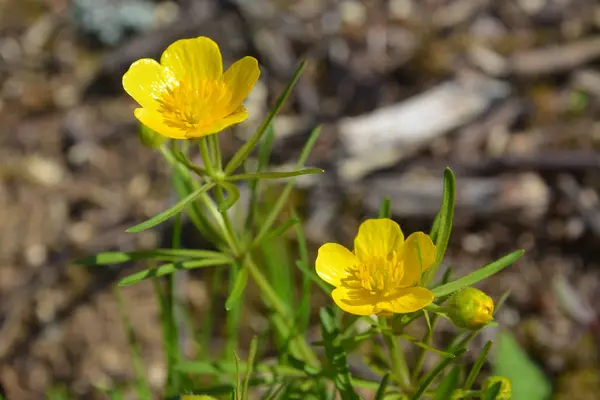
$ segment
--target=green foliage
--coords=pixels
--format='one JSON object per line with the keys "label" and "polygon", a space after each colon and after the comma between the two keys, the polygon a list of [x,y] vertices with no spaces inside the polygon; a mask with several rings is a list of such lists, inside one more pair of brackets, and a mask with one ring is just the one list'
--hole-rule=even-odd
{"label": "green foliage", "polygon": [[321,309],[320,315],[321,323],[321,327],[326,354],[328,360],[330,364],[330,375],[341,395],[343,399],[353,400],[359,398],[352,385],[352,380],[349,368],[347,362],[347,356],[341,342],[340,332],[336,325],[335,313],[331,307],[326,307]]}
{"label": "green foliage", "polygon": [[547,378],[540,369],[527,355],[520,346],[512,334],[507,331],[501,331],[498,335],[497,341],[496,354],[493,371],[494,375],[507,377],[511,381],[512,389],[512,400],[545,400],[549,398],[551,393],[551,387]]}
{"label": "green foliage", "polygon": [[[432,223],[430,234],[436,246],[435,262],[421,277],[419,283],[429,288],[435,296],[434,302],[425,308],[403,315],[358,316],[345,314],[333,306],[321,306],[331,302],[332,287],[316,275],[311,245],[305,236],[302,217],[291,200],[297,176],[322,173],[322,169],[305,167],[309,155],[319,136],[320,126],[311,131],[292,172],[268,170],[275,136],[273,121],[297,82],[304,67],[302,63],[266,118],[251,138],[238,149],[228,163],[222,157],[218,135],[211,135],[194,142],[147,143],[160,152],[171,169],[174,190],[179,199],[174,206],[126,231],[134,233],[151,228],[172,218],[174,222],[172,248],[127,252],[117,251],[105,252],[77,261],[79,265],[98,266],[134,262],[145,263],[145,269],[122,278],[118,285],[127,286],[151,278],[157,295],[167,377],[163,395],[172,397],[186,392],[239,400],[260,397],[264,399],[360,399],[359,393],[375,399],[430,399],[439,400],[481,397],[501,400],[496,386],[480,388],[479,376],[493,344],[488,342],[465,378],[467,368],[462,357],[479,331],[459,331],[446,348],[441,348],[436,340],[436,323],[440,317],[448,318],[451,302],[445,303],[452,294],[487,278],[512,264],[524,253],[517,250],[463,277],[452,280],[452,268],[448,267],[441,281],[433,282],[446,254],[452,231],[456,191],[454,174],[449,168],[445,170],[441,208]],[[202,320],[187,305],[177,303],[177,279],[186,280],[186,270],[204,268],[210,303]],[[139,399],[148,399],[153,396],[144,373],[143,362],[134,331],[119,297],[120,309],[130,344],[136,378],[133,385]],[[258,290],[266,323],[256,324],[260,332],[253,332],[246,358],[242,321],[246,299],[252,298],[247,289],[255,285]],[[507,339],[500,337],[501,349],[496,362],[497,372],[508,376],[517,372],[510,360],[530,369],[520,375],[532,375],[531,366]],[[211,249],[181,249],[182,221],[185,214]],[[286,179],[274,201],[263,195],[265,189],[277,179]],[[405,328],[419,319],[425,329],[423,336],[412,337]],[[198,144],[203,166],[194,165],[189,155],[190,143]],[[378,218],[391,218],[392,202],[387,196],[381,204]],[[193,359],[182,348],[182,337],[188,337],[194,344]],[[248,206],[240,205],[240,191],[245,183],[249,189]],[[418,351],[416,360],[410,364],[406,359],[404,345]],[[514,381],[515,393],[527,393],[526,383]],[[432,369],[424,368],[427,354],[438,361]],[[217,334],[225,337],[223,346],[214,346],[213,339]],[[319,322],[321,338],[314,338],[314,325]],[[234,221],[230,215],[242,211],[242,221]],[[268,350],[258,352],[258,337]],[[106,394],[117,399],[118,390]],[[546,397],[521,397],[541,400]]]}

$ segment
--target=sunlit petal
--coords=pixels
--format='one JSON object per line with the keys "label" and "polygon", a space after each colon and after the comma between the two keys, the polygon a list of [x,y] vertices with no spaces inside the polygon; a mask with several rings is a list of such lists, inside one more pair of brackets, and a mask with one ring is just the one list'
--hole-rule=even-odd
{"label": "sunlit petal", "polygon": [[199,87],[204,80],[217,80],[221,78],[222,74],[222,59],[219,47],[213,40],[207,37],[198,37],[196,38],[179,40],[170,45],[163,53],[160,64],[172,70],[177,80],[188,80],[189,84],[195,87]]}
{"label": "sunlit petal", "polygon": [[166,91],[169,80],[172,78],[169,72],[154,60],[150,59],[140,59],[132,64],[129,69],[123,76],[122,82],[125,91],[139,103],[142,107],[154,109],[158,106],[156,101],[162,97]]}
{"label": "sunlit petal", "polygon": [[385,259],[394,250],[400,253],[404,242],[404,236],[399,226],[395,221],[385,218],[380,219],[370,219],[363,222],[359,228],[358,234],[354,242],[354,251],[359,259],[365,261],[375,258]]}
{"label": "sunlit petal", "polygon": [[332,297],[335,303],[343,310],[349,313],[359,315],[369,315],[374,313],[374,307],[375,305],[374,298],[368,296],[368,294],[359,289],[352,289],[342,286],[333,290]]}
{"label": "sunlit petal", "polygon": [[230,112],[236,109],[248,95],[251,90],[254,86],[260,75],[260,71],[257,60],[253,57],[246,56],[235,63],[224,73],[223,78],[224,81],[231,91],[231,96],[230,103],[227,107],[225,111]]}
{"label": "sunlit petal", "polygon": [[165,136],[176,139],[185,139],[184,132],[175,128],[173,128],[165,124],[162,118],[161,114],[154,111],[143,108],[137,108],[134,112],[135,117],[142,123],[157,132]]}
{"label": "sunlit petal", "polygon": [[401,286],[411,286],[419,282],[419,279],[422,273],[426,271],[435,262],[435,253],[436,249],[429,235],[422,232],[414,232],[406,240],[404,245],[403,258],[404,276],[401,282]]}
{"label": "sunlit petal", "polygon": [[190,131],[187,135],[188,138],[193,138],[205,136],[219,132],[231,126],[239,123],[244,121],[248,117],[248,113],[246,109],[241,105],[235,112],[224,118],[218,120],[211,124],[194,131]]}
{"label": "sunlit petal", "polygon": [[376,303],[375,312],[408,313],[413,312],[421,309],[432,303],[434,296],[430,290],[422,287],[413,287],[411,288],[402,289],[399,293],[397,297]]}
{"label": "sunlit petal", "polygon": [[318,253],[316,261],[316,271],[320,278],[332,285],[336,287],[341,285],[340,281],[348,275],[347,270],[354,267],[358,264],[358,261],[354,254],[344,247],[335,243],[326,243],[320,247]]}

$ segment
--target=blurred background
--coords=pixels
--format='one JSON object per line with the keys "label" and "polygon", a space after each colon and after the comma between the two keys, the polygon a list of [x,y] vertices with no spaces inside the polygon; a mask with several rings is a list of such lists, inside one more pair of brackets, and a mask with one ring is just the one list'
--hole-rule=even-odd
{"label": "blurred background", "polygon": [[[93,398],[94,386],[110,386],[134,379],[127,340],[114,295],[115,281],[136,266],[90,269],[72,266],[72,260],[98,251],[142,249],[160,245],[168,236],[169,224],[138,234],[125,234],[125,229],[166,208],[174,200],[166,167],[158,155],[139,144],[133,101],[122,90],[120,79],[133,60],[157,56],[176,39],[206,35],[220,43],[225,65],[247,54],[258,57],[263,75],[246,103],[252,118],[224,136],[225,154],[230,155],[260,121],[303,57],[310,65],[275,125],[274,164],[293,163],[311,128],[322,122],[324,130],[308,164],[326,169],[326,174],[300,180],[296,201],[305,219],[308,239],[314,247],[331,240],[349,245],[362,218],[375,215],[385,194],[391,197],[393,215],[406,231],[427,230],[440,204],[443,168],[451,165],[457,176],[457,211],[447,260],[460,276],[519,247],[528,250],[517,264],[479,286],[497,299],[509,288],[512,294],[496,318],[513,332],[521,346],[544,373],[557,399],[596,399],[600,390],[600,251],[600,153],[600,4],[595,0],[233,0],[0,0],[0,383],[13,399],[41,399],[53,388],[68,388],[71,398]],[[150,383],[158,389],[165,380],[156,303],[149,281],[123,290],[140,343]],[[209,298],[207,273],[192,274],[182,295],[200,319],[213,305],[216,320],[223,320],[225,291],[220,299]],[[265,323],[254,294],[244,312],[248,335]],[[189,245],[202,245],[191,235]],[[223,340],[215,335],[216,348]]]}

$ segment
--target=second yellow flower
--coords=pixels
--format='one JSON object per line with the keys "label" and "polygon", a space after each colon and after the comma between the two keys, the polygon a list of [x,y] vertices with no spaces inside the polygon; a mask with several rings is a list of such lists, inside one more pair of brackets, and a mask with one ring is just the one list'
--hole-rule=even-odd
{"label": "second yellow flower", "polygon": [[316,272],[323,280],[336,287],[332,293],[333,300],[344,311],[359,315],[402,313],[414,312],[430,304],[434,298],[433,293],[427,288],[420,286],[421,276],[435,261],[435,246],[429,236],[421,232],[412,233],[406,240],[398,224],[389,218],[366,220],[360,227],[354,242],[354,253],[337,243],[326,243],[319,250],[316,262]]}

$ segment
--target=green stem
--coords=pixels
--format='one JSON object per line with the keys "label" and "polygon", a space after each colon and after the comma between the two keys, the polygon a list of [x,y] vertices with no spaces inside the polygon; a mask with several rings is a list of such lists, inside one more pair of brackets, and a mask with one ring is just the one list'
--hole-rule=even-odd
{"label": "green stem", "polygon": [[218,134],[214,134],[207,137],[209,147],[215,163],[216,168],[218,171],[222,171],[222,159],[219,138]]}
{"label": "green stem", "polygon": [[403,391],[406,393],[411,393],[412,391],[410,387],[410,377],[407,365],[401,348],[392,331],[388,326],[387,320],[383,317],[378,318],[384,341],[388,349],[393,375],[395,380]]}
{"label": "green stem", "polygon": [[[267,302],[278,315],[277,317],[288,330],[292,333],[293,322],[289,311],[284,307],[284,303],[279,297],[271,285],[254,262],[248,249],[243,248],[234,228],[228,213],[226,211],[216,214],[220,216],[219,227],[222,231],[223,235],[233,254],[237,258],[243,261],[243,264],[258,286]],[[306,342],[304,338],[295,333],[291,340],[298,348],[307,364],[314,366],[319,366],[319,361],[311,347]],[[216,175],[221,175],[222,171],[219,169],[215,171],[215,165],[213,165],[210,155],[207,137],[200,140],[200,150],[208,175],[215,180]],[[223,202],[223,193],[221,188],[217,185],[214,191],[215,196],[218,202]],[[219,142],[213,139],[212,146],[215,152]]]}
{"label": "green stem", "polygon": [[214,178],[215,174],[215,173],[208,146],[208,142],[206,138],[207,137],[204,137],[200,139],[199,149],[207,172],[210,177]]}
{"label": "green stem", "polygon": [[[412,374],[411,379],[413,382],[417,382],[419,378],[423,364],[427,351],[425,348],[421,348],[416,361]],[[424,335],[422,342],[429,346],[432,338],[432,333],[438,318],[438,314],[434,314],[431,319],[431,327],[428,327],[427,331]]]}

